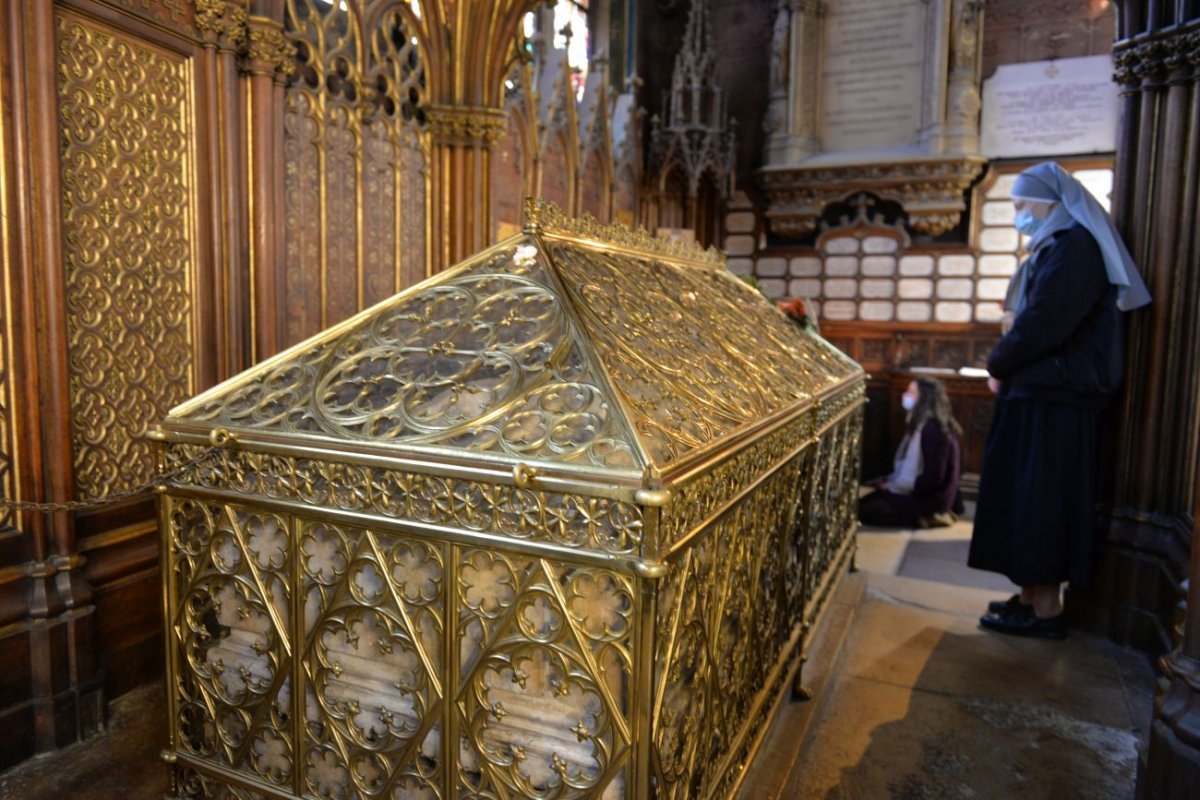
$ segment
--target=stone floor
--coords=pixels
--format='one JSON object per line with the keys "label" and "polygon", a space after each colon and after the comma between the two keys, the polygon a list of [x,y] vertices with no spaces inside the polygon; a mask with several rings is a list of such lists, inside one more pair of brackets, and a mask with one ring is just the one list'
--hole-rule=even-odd
{"label": "stone floor", "polygon": [[[1065,642],[1028,641],[983,632],[976,621],[987,600],[1007,596],[1012,587],[1002,579],[964,567],[970,523],[960,523],[952,528],[933,531],[862,530],[857,561],[860,571],[842,582],[806,667],[806,678],[816,693],[813,701],[785,703],[741,792],[743,800],[935,800],[962,798],[1040,800],[1132,798],[1137,748],[1148,728],[1154,673],[1145,657],[1075,631]],[[0,798],[31,800],[159,800],[166,790],[165,771],[158,757],[165,738],[162,686],[155,683],[120,698],[111,706],[109,731],[93,740],[30,761],[0,776]]]}
{"label": "stone floor", "polygon": [[0,775],[0,800],[159,800],[164,797],[167,787],[167,770],[158,756],[166,743],[165,691],[162,683],[156,682],[127,693],[109,705],[108,729],[101,735],[47,755],[35,757]]}
{"label": "stone floor", "polygon": [[859,572],[844,582],[829,614],[852,617],[842,642],[827,630],[806,667],[819,691],[812,701],[787,703],[782,709],[740,796],[746,800],[876,800],[927,800],[957,798],[1048,800],[1132,798],[1138,751],[1150,724],[1154,674],[1148,658],[1092,636],[1073,631],[1066,641],[1025,640],[984,631],[976,623],[988,600],[1006,597],[1015,588],[1003,578],[965,568],[971,523],[961,522],[952,528],[927,531],[889,531],[866,528],[860,533]]}

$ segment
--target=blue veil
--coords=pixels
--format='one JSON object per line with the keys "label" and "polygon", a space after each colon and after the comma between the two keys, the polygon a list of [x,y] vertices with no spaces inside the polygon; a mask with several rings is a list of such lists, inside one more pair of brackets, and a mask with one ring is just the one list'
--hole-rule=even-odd
{"label": "blue veil", "polygon": [[1118,287],[1118,308],[1127,312],[1151,303],[1151,298],[1141,276],[1111,218],[1082,184],[1054,162],[1043,162],[1024,171],[1017,178],[1012,191],[1013,200],[1023,199],[1031,201],[1057,204],[1038,232],[1029,243],[1030,252],[1036,251],[1054,233],[1077,223],[1086,228],[1096,240],[1101,250],[1109,282]]}

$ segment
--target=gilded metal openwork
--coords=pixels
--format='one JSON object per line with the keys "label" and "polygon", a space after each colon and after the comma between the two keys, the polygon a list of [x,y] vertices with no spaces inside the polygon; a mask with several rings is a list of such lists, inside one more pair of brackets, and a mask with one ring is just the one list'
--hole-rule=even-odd
{"label": "gilded metal openwork", "polygon": [[797,672],[806,635],[851,553],[864,375],[822,340],[797,331],[768,303],[728,274],[714,255],[666,244],[533,205],[526,232],[326,332],[174,410],[160,430],[168,465],[183,464],[213,442],[224,443],[213,459],[186,467],[166,489],[159,509],[165,544],[172,777],[180,798],[714,798],[731,796],[746,771],[782,691]]}
{"label": "gilded metal openwork", "polygon": [[189,67],[184,57],[63,9],[55,12],[58,77],[58,121],[61,129],[62,219],[75,477],[80,498],[90,498],[134,488],[154,475],[154,453],[142,435],[165,411],[194,392],[193,306],[196,260],[193,221],[195,207],[192,95],[188,89]]}

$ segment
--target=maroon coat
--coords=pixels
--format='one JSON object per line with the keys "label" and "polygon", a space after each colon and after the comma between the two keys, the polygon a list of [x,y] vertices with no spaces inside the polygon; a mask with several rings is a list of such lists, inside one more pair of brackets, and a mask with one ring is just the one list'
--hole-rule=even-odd
{"label": "maroon coat", "polygon": [[951,511],[958,490],[960,469],[960,446],[957,438],[951,433],[943,433],[935,421],[929,420],[923,426],[920,432],[923,468],[910,495],[897,494],[884,489],[879,493],[896,515],[899,524],[915,524],[918,516]]}

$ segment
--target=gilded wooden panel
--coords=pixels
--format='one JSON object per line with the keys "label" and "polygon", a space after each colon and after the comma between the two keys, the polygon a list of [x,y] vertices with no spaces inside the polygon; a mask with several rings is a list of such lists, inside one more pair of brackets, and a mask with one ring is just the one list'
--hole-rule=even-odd
{"label": "gilded wooden panel", "polygon": [[195,391],[192,294],[195,281],[195,156],[190,62],[185,58],[68,12],[57,14],[59,119],[61,134],[62,225],[68,319],[75,472],[79,495],[91,497],[129,488],[150,479],[154,470],[153,453],[141,437],[148,425]]}
{"label": "gilded wooden panel", "polygon": [[397,190],[395,177],[398,170],[402,175],[404,166],[397,148],[389,135],[388,126],[384,120],[376,119],[365,126],[363,132],[363,195],[374,199],[364,207],[364,230],[371,233],[363,239],[363,305],[372,305],[391,296],[402,283],[397,281],[395,259],[397,244],[400,194]]}

